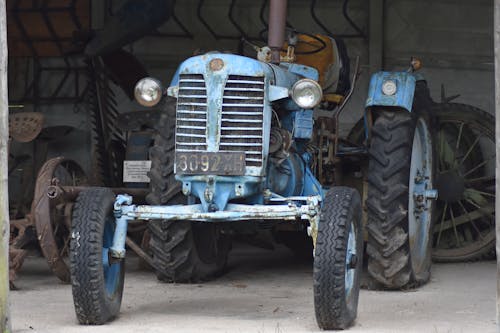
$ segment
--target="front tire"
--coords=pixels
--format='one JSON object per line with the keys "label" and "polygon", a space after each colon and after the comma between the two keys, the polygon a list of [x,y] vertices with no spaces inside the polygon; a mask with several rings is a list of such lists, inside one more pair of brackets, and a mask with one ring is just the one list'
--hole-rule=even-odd
{"label": "front tire", "polygon": [[109,260],[108,251],[112,244],[115,227],[115,220],[113,214],[113,205],[116,197],[110,189],[102,188],[91,188],[80,193],[74,206],[72,221],[70,250],[72,291],[75,310],[79,323],[85,325],[98,325],[103,324],[117,316],[120,309],[124,284],[124,260],[111,264]]}
{"label": "front tire", "polygon": [[335,329],[345,329],[352,325],[357,316],[360,282],[360,276],[362,267],[363,247],[361,216],[361,202],[359,194],[355,189],[344,187],[334,187],[327,193],[322,207],[315,250],[313,275],[314,283],[314,299],[316,318],[319,327],[326,330]]}
{"label": "front tire", "polygon": [[366,204],[368,211],[368,243],[367,248],[369,273],[384,289],[399,289],[405,287],[414,287],[425,283],[430,279],[432,214],[434,207],[432,195],[434,173],[432,140],[429,120],[423,114],[407,112],[403,110],[379,111],[372,129],[372,139],[370,147],[370,154],[368,184],[368,197]]}

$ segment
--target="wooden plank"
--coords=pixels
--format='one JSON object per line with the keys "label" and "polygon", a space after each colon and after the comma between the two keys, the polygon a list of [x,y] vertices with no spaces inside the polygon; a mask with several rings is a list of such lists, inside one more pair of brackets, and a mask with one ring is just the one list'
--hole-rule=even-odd
{"label": "wooden plank", "polygon": [[0,332],[10,332],[11,328],[10,322],[8,298],[9,296],[9,279],[8,275],[9,271],[8,262],[9,238],[10,234],[9,225],[8,190],[8,130],[8,96],[7,73],[7,64],[8,60],[7,45],[6,5],[5,0],[1,0],[0,3]]}

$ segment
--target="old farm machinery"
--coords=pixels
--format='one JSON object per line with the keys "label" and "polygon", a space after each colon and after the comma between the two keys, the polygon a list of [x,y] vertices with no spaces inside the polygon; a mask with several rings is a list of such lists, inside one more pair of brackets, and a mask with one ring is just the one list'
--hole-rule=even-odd
{"label": "old farm machinery", "polygon": [[[215,38],[244,38],[240,46],[249,45],[257,52],[257,59],[220,52],[211,52],[187,59],[180,65],[169,86],[164,88],[159,80],[148,77],[138,81],[134,95],[141,105],[161,109],[145,112],[156,129],[154,144],[150,134],[135,137],[142,148],[138,161],[151,160],[150,187],[123,187],[110,183],[103,187],[91,187],[82,171],[70,161],[63,158],[48,161],[41,169],[33,203],[33,214],[41,248],[54,272],[65,282],[71,279],[77,319],[83,324],[101,324],[114,318],[119,312],[123,290],[125,245],[135,251],[155,269],[158,278],[163,281],[194,282],[209,279],[223,271],[231,245],[231,236],[249,230],[269,232],[297,253],[305,253],[314,257],[314,301],[318,325],[325,329],[350,327],[356,318],[359,289],[359,278],[363,255],[362,208],[366,208],[368,271],[377,288],[398,289],[418,286],[429,280],[432,252],[436,260],[469,260],[488,255],[494,240],[492,224],[494,194],[492,187],[494,165],[489,153],[494,137],[485,115],[464,105],[432,102],[425,79],[417,72],[421,64],[413,58],[408,72],[378,72],[372,78],[359,138],[345,140],[339,136],[339,119],[354,89],[359,65],[351,66],[342,39],[285,29],[286,17],[282,1],[270,1],[269,38],[267,47],[255,45],[256,38],[247,35],[233,17],[234,0],[229,11],[230,21],[241,36],[220,35],[216,33],[203,15],[201,0],[197,12],[201,22]],[[102,179],[121,179],[116,167],[125,158],[126,136],[108,127],[121,117],[112,102],[107,113],[114,119],[108,123],[98,123],[104,118],[95,116],[98,163],[106,175]],[[366,176],[364,196],[348,186],[345,175],[355,169]],[[127,235],[130,231],[147,229],[150,235],[149,254]],[[97,74],[94,89],[97,96],[105,90]],[[312,18],[328,33],[316,14],[313,0],[311,7]],[[70,252],[70,269],[63,257]],[[358,28],[353,36],[362,38],[363,32]],[[103,66],[94,59],[88,66]],[[368,159],[367,171],[359,166]],[[179,25],[188,38],[190,31]],[[264,0],[261,14],[269,2]]]}

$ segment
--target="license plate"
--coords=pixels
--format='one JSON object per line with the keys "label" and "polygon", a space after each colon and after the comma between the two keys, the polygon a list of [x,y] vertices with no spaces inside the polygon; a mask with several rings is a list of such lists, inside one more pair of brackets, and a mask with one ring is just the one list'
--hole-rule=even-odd
{"label": "license plate", "polygon": [[191,152],[187,153],[181,152],[176,152],[176,174],[199,174],[222,175],[245,175],[245,153],[235,152]]}

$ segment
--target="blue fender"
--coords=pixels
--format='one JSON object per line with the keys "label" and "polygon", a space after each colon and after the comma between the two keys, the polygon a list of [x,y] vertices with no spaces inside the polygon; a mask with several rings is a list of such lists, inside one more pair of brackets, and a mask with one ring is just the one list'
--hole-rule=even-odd
{"label": "blue fender", "polygon": [[[378,72],[372,76],[369,87],[368,96],[366,103],[366,107],[381,106],[399,107],[405,109],[410,112],[412,111],[412,107],[416,83],[417,79],[413,73],[405,72]],[[388,81],[392,81],[396,83],[396,93],[392,95],[385,95],[382,90],[382,85]]]}

